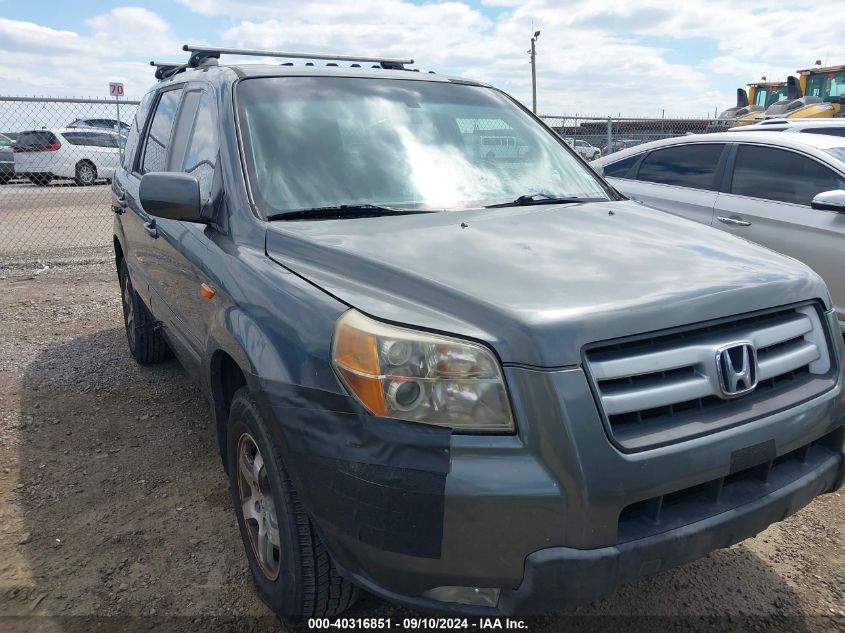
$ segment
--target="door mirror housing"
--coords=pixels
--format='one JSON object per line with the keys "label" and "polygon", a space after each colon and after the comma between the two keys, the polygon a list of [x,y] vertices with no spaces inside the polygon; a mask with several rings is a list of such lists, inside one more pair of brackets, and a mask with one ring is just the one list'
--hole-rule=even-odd
{"label": "door mirror housing", "polygon": [[205,223],[206,221],[201,215],[202,208],[199,181],[193,176],[180,172],[152,172],[144,175],[140,181],[139,198],[143,209],[152,216],[165,219]]}
{"label": "door mirror housing", "polygon": [[820,193],[814,197],[810,205],[813,209],[845,213],[845,190],[833,190]]}

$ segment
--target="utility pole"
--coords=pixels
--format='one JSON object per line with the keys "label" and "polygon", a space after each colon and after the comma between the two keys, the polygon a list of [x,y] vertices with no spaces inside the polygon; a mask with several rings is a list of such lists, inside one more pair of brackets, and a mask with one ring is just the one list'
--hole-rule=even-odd
{"label": "utility pole", "polygon": [[534,34],[531,40],[530,56],[531,69],[532,75],[532,111],[535,115],[537,112],[537,98],[536,75],[536,55],[535,44],[540,35],[540,30],[534,32]]}

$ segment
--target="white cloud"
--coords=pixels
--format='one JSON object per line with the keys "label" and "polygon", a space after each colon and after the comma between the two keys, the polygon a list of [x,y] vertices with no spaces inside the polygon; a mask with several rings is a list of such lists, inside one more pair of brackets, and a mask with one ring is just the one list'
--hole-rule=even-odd
{"label": "white cloud", "polygon": [[168,23],[155,13],[140,7],[120,7],[86,21],[89,32],[84,34],[65,30],[59,30],[29,22],[0,18],[0,74],[3,78],[3,94],[45,96],[106,97],[109,81],[125,82],[127,96],[140,96],[153,82],[153,73],[147,62],[157,56],[173,57],[172,53],[179,48]]}
{"label": "white cloud", "polygon": [[[410,0],[325,0],[321,2],[302,0],[177,0],[195,13],[195,20],[224,24],[215,40],[225,45],[415,57],[418,67],[485,80],[508,91],[527,104],[531,100],[530,69],[526,52],[533,28],[542,30],[537,49],[539,109],[545,113],[568,114],[688,115],[701,116],[733,104],[735,88],[762,76],[778,79],[821,58],[832,63],[845,61],[845,13],[834,0],[803,4],[788,0],[687,0],[681,3],[667,0],[483,0],[479,7],[460,0],[418,3]],[[124,80],[129,94],[138,97],[151,82],[151,71],[143,63],[152,58],[173,59],[181,44],[165,17],[141,7],[120,7],[86,20],[84,33],[53,29],[32,23],[0,19],[0,73],[4,78],[4,92],[51,94],[103,94],[108,80]],[[702,59],[693,59],[685,50],[703,50]],[[185,40],[197,39],[182,32]]]}

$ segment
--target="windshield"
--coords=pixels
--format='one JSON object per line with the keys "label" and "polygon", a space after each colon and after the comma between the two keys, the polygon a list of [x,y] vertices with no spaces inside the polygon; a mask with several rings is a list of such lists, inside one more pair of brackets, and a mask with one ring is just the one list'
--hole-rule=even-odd
{"label": "windshield", "polygon": [[757,88],[755,99],[755,104],[765,108],[787,98],[787,89],[786,85],[774,87],[762,86]]}
{"label": "windshield", "polygon": [[540,193],[550,196],[609,199],[610,195],[602,182],[547,131],[496,90],[463,84],[427,81],[330,77],[272,77],[245,80],[238,85],[237,98],[240,129],[250,186],[255,204],[268,216],[282,212],[321,207],[364,204],[423,209],[463,209],[512,200],[522,195]]}
{"label": "windshield", "polygon": [[807,80],[807,89],[806,94],[810,96],[816,96],[822,98],[845,96],[845,70],[841,71],[825,73],[819,73],[810,75]]}

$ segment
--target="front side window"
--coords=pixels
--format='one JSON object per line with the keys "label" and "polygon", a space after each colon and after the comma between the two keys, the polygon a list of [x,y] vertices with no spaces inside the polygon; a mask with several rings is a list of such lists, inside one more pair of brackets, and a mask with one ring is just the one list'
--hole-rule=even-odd
{"label": "front side window", "polygon": [[328,206],[368,204],[437,210],[453,210],[511,201],[520,196],[540,193],[556,197],[574,197],[606,200],[613,196],[599,178],[579,162],[558,140],[500,92],[488,88],[448,82],[330,77],[274,77],[243,80],[237,87],[238,118],[250,185],[255,205],[266,214]]}
{"label": "front side window", "polygon": [[207,199],[210,194],[211,187],[218,154],[218,141],[214,106],[211,96],[207,93],[203,93],[198,105],[191,135],[187,148],[182,166],[182,171],[194,175],[200,183],[201,194],[203,199]]}
{"label": "front side window", "polygon": [[641,158],[641,154],[631,156],[604,166],[603,173],[605,177],[624,178],[629,178],[628,171],[629,173],[631,167]]}
{"label": "front side window", "polygon": [[166,170],[166,161],[174,119],[179,105],[182,89],[175,89],[162,93],[158,103],[150,127],[146,143],[142,165],[142,173]]}
{"label": "front side window", "polygon": [[642,162],[639,168],[637,180],[699,189],[714,189],[716,169],[724,146],[723,144],[693,143],[653,150]]}
{"label": "front side window", "polygon": [[764,146],[740,145],[737,150],[732,182],[731,193],[746,196],[809,206],[811,201],[818,193],[838,189],[845,189],[845,177],[839,175],[815,160],[795,152]]}

